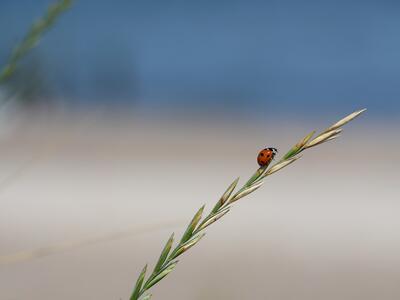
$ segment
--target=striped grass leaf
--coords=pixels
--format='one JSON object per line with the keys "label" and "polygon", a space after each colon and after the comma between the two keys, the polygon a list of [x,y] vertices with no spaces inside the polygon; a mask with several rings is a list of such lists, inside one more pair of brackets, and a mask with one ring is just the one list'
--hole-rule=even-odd
{"label": "striped grass leaf", "polygon": [[145,290],[149,289],[165,277],[175,268],[178,263],[178,261],[173,261],[168,264],[161,270],[160,271],[157,276],[156,276],[145,285]]}
{"label": "striped grass leaf", "polygon": [[294,146],[286,153],[282,159],[283,160],[285,160],[294,156],[301,152],[303,149],[303,148],[312,137],[315,133],[315,130],[314,130],[307,135]]}
{"label": "striped grass leaf", "polygon": [[304,147],[309,148],[319,145],[323,143],[328,139],[333,136],[340,134],[342,131],[341,127],[340,129],[336,129],[330,130],[319,135],[314,139],[309,142],[309,143]]}
{"label": "striped grass leaf", "polygon": [[180,243],[182,244],[189,240],[192,236],[193,232],[194,231],[202,216],[205,206],[204,204],[198,211],[195,215],[190,223],[187,228],[184,234],[183,235]]}
{"label": "striped grass leaf", "polygon": [[135,285],[135,287],[130,299],[130,300],[134,300],[138,299],[143,283],[147,269],[147,263],[144,268],[142,270],[139,276]]}
{"label": "striped grass leaf", "polygon": [[234,195],[230,201],[230,204],[248,195],[256,190],[261,187],[264,182],[262,181],[258,181],[251,185],[238,192],[235,196]]}
{"label": "striped grass leaf", "polygon": [[280,162],[271,167],[265,174],[263,178],[272,174],[278,171],[291,164],[302,157],[303,156],[296,156],[298,157],[293,157]]}
{"label": "striped grass leaf", "polygon": [[352,113],[340,120],[325,130],[325,132],[328,131],[334,130],[342,127],[346,124],[354,119],[367,110],[365,108],[358,111]]}
{"label": "striped grass leaf", "polygon": [[168,240],[163,250],[155,267],[153,273],[154,274],[160,271],[169,254],[170,251],[174,240],[174,234],[172,234]]}
{"label": "striped grass leaf", "polygon": [[174,259],[176,258],[185,252],[199,242],[205,235],[205,233],[201,233],[201,234],[194,235],[193,237],[186,242],[180,245],[172,254],[170,258],[170,259]]}
{"label": "striped grass leaf", "polygon": [[215,213],[208,218],[200,225],[196,231],[198,232],[203,230],[207,227],[215,222],[221,218],[230,211],[230,207],[226,207],[226,208],[219,211],[220,212]]}
{"label": "striped grass leaf", "polygon": [[341,135],[339,134],[332,136],[327,139],[326,142],[339,138]]}
{"label": "striped grass leaf", "polygon": [[148,293],[146,293],[142,295],[139,299],[140,300],[150,300],[152,296],[152,294]]}
{"label": "striped grass leaf", "polygon": [[307,145],[307,148],[315,147],[316,146],[324,143],[335,139],[339,137],[341,131],[336,132],[338,133],[327,132],[330,133],[329,135],[322,140],[317,142],[318,143],[314,143],[310,145]]}
{"label": "striped grass leaf", "polygon": [[268,168],[268,164],[257,169],[255,173],[253,174],[242,188],[244,188],[251,185],[253,183],[258,180],[267,169]]}
{"label": "striped grass leaf", "polygon": [[226,202],[229,198],[236,187],[239,180],[239,177],[235,179],[227,189],[216,204],[212,210],[212,213],[214,213],[218,211]]}

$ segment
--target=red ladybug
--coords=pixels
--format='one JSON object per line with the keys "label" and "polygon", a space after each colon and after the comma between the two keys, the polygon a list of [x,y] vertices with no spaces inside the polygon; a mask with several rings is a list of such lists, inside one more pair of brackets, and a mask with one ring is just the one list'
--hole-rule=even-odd
{"label": "red ladybug", "polygon": [[257,161],[260,166],[260,167],[264,167],[268,166],[274,157],[277,153],[278,152],[276,148],[265,148],[259,152],[257,159]]}

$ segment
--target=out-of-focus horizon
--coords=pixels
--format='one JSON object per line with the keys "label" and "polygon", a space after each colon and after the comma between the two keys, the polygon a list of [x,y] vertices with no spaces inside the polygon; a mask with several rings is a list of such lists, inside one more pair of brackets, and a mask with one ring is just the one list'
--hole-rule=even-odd
{"label": "out-of-focus horizon", "polygon": [[[43,39],[40,45],[23,62],[16,77],[9,85],[19,88],[25,86],[22,100],[33,101],[40,99],[63,107],[75,108],[101,104],[134,112],[183,113],[197,112],[204,116],[213,111],[216,117],[238,112],[248,116],[272,118],[277,115],[295,111],[294,115],[306,116],[310,113],[320,112],[329,113],[331,117],[362,107],[368,107],[375,118],[396,119],[400,113],[398,80],[400,73],[400,41],[397,37],[400,26],[400,4],[394,1],[337,1],[333,2],[303,1],[204,1],[200,4],[192,1],[121,1],[90,1],[75,1],[72,8]],[[51,1],[13,1],[3,0],[0,9],[0,62],[5,62],[12,48],[22,38],[32,21],[40,16]]]}

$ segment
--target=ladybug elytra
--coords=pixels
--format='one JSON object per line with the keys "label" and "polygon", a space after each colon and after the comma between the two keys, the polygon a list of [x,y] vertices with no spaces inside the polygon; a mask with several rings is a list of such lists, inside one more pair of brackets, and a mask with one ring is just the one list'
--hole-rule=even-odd
{"label": "ladybug elytra", "polygon": [[257,158],[257,161],[260,167],[264,167],[268,166],[274,157],[277,153],[278,152],[276,148],[273,148],[269,147],[271,148],[266,148],[260,151]]}

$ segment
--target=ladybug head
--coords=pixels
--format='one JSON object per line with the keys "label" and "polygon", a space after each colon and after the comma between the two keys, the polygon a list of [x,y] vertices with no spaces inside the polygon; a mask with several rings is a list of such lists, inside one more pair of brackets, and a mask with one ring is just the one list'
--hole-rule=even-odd
{"label": "ladybug head", "polygon": [[276,148],[270,147],[271,148],[266,148],[271,151],[272,151],[274,156],[278,153],[278,150]]}

